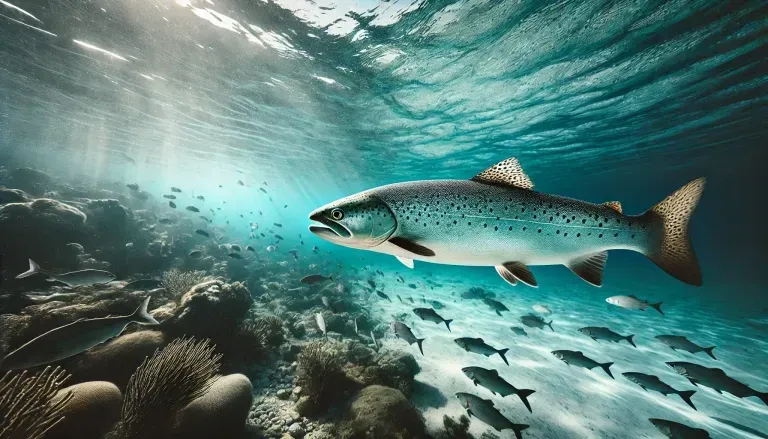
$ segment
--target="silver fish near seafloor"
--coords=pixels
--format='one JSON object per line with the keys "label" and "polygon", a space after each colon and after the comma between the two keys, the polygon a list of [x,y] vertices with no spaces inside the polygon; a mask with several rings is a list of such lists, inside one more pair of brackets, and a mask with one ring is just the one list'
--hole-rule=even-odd
{"label": "silver fish near seafloor", "polygon": [[316,313],[315,316],[317,326],[327,339],[327,334],[326,325],[323,317],[321,313]]}
{"label": "silver fish near seafloor", "polygon": [[692,395],[696,393],[696,391],[681,391],[677,390],[665,383],[655,376],[637,372],[625,372],[621,374],[629,380],[639,385],[644,390],[652,390],[660,393],[665,396],[669,394],[677,394],[687,404],[695,410],[697,410],[692,401],[691,400]]}
{"label": "silver fish near seafloor", "polygon": [[556,350],[551,352],[554,356],[568,365],[579,366],[590,370],[598,366],[602,368],[609,377],[615,379],[610,370],[610,366],[614,364],[613,362],[599,363],[585,356],[581,351],[561,350]]}
{"label": "silver fish near seafloor", "polygon": [[664,435],[671,439],[710,439],[711,437],[706,430],[695,428],[673,421],[656,418],[649,418],[649,421]]}
{"label": "silver fish near seafloor", "polygon": [[149,314],[147,308],[151,297],[147,297],[132,315],[89,319],[82,319],[49,331],[37,337],[5,356],[0,362],[0,370],[6,370],[25,369],[54,362],[76,355],[117,336],[133,321],[142,325],[155,325],[159,323]]}
{"label": "silver fish near seafloor", "polygon": [[481,338],[462,337],[454,340],[455,343],[466,351],[480,354],[489,357],[497,353],[508,366],[509,363],[505,355],[509,349],[507,348],[501,349],[497,349],[485,343],[483,339]]}
{"label": "silver fish near seafloor", "polygon": [[601,286],[608,249],[626,249],[642,253],[671,275],[688,284],[702,285],[701,271],[688,234],[688,223],[697,205],[704,187],[704,178],[690,182],[641,215],[625,216],[618,201],[598,204],[532,191],[533,185],[516,159],[510,157],[468,180],[438,180],[405,182],[378,187],[335,201],[312,212],[308,218],[322,225],[310,225],[310,230],[319,237],[339,245],[393,255],[410,268],[415,260],[456,265],[493,266],[503,279],[513,285],[519,281],[532,286],[539,285],[527,266],[534,265],[564,265],[590,284]]}
{"label": "silver fish near seafloor", "polygon": [[424,338],[420,339],[416,338],[416,337],[408,326],[400,322],[391,322],[391,326],[394,331],[396,336],[401,339],[405,341],[410,345],[414,343],[417,344],[422,355],[424,355],[422,344],[425,339]]}
{"label": "silver fish near seafloor", "polygon": [[761,392],[757,391],[729,376],[721,369],[717,368],[709,368],[694,363],[684,362],[667,362],[666,364],[677,373],[687,378],[692,384],[697,386],[702,385],[710,388],[720,393],[727,392],[737,397],[742,398],[753,396],[758,397],[764,404],[768,405],[768,392]]}
{"label": "silver fish near seafloor", "polygon": [[530,425],[514,423],[501,414],[494,406],[493,401],[481,398],[477,396],[467,393],[460,392],[455,395],[463,407],[467,410],[467,414],[471,417],[473,416],[495,429],[497,431],[501,431],[505,429],[512,429],[517,439],[522,439],[522,431],[528,428]]}
{"label": "silver fish near seafloor", "polygon": [[518,389],[500,377],[497,370],[491,369],[486,369],[479,367],[465,367],[461,370],[468,378],[472,380],[475,386],[479,385],[489,390],[492,394],[496,395],[497,393],[503,397],[513,394],[517,394],[529,412],[533,412],[527,397],[534,393],[534,390],[526,389]]}
{"label": "silver fish near seafloor", "polygon": [[693,354],[700,352],[704,352],[713,359],[717,360],[713,353],[716,346],[704,347],[698,345],[690,341],[685,336],[673,335],[660,335],[654,337],[658,340],[669,347],[674,350],[683,350]]}
{"label": "silver fish near seafloor", "polygon": [[43,274],[47,276],[49,281],[57,281],[65,284],[69,286],[82,286],[98,284],[104,284],[110,282],[116,278],[114,274],[102,270],[88,269],[60,274],[54,274],[42,269],[33,260],[29,259],[29,270],[15,277],[18,279],[22,279],[37,274]]}
{"label": "silver fish near seafloor", "polygon": [[613,331],[606,327],[584,327],[577,330],[581,333],[588,336],[596,341],[601,340],[616,342],[623,340],[625,340],[635,348],[637,347],[633,340],[634,334],[623,336]]}
{"label": "silver fish near seafloor", "polygon": [[660,314],[664,315],[664,314],[661,308],[662,302],[654,303],[650,303],[646,300],[639,299],[633,295],[629,295],[625,296],[613,296],[606,299],[606,302],[613,305],[632,310],[638,310],[645,311],[649,307],[656,309]]}
{"label": "silver fish near seafloor", "polygon": [[525,326],[530,327],[534,327],[543,330],[543,327],[546,326],[550,327],[551,331],[554,332],[552,325],[553,321],[547,322],[542,318],[536,315],[532,314],[521,316],[520,320]]}
{"label": "silver fish near seafloor", "polygon": [[413,309],[414,314],[415,314],[423,320],[430,321],[438,324],[440,323],[444,323],[449,331],[451,331],[449,324],[454,320],[450,319],[445,319],[437,313],[434,309],[430,308],[417,308]]}

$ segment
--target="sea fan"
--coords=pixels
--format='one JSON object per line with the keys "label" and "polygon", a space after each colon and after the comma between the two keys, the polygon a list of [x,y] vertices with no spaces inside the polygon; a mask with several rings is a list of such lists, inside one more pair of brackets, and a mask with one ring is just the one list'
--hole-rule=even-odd
{"label": "sea fan", "polygon": [[42,371],[28,378],[26,371],[15,374],[8,371],[0,380],[0,439],[40,439],[52,428],[63,419],[62,411],[72,398],[72,394],[68,393],[56,399],[56,394],[69,377],[66,372],[58,367],[54,369],[47,367]]}
{"label": "sea fan", "polygon": [[161,284],[172,297],[179,297],[188,291],[193,287],[201,283],[213,279],[209,276],[206,276],[205,272],[201,271],[192,271],[186,272],[174,268],[164,273]]}
{"label": "sea fan", "polygon": [[325,342],[319,341],[314,341],[304,346],[301,351],[298,357],[298,363],[297,374],[298,382],[315,403],[320,403],[329,396],[329,392],[333,389],[338,390],[340,384],[344,378],[344,373],[342,369],[342,360],[339,354],[327,347]]}
{"label": "sea fan", "polygon": [[131,377],[127,386],[119,423],[116,432],[116,437],[123,439],[166,437],[172,421],[177,413],[191,402],[205,394],[209,390],[212,378],[219,370],[221,354],[214,354],[215,347],[210,345],[208,339],[196,342],[193,338],[185,339],[181,338],[175,340],[163,349],[155,352],[153,356],[145,360]]}

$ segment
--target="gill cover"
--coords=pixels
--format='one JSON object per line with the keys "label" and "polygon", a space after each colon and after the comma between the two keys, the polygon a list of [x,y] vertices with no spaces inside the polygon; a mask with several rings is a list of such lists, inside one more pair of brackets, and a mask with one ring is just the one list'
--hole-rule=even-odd
{"label": "gill cover", "polygon": [[363,192],[339,200],[322,207],[311,213],[309,218],[322,224],[322,226],[314,225],[310,226],[310,231],[320,237],[331,242],[349,247],[365,249],[375,247],[387,240],[397,228],[397,221],[394,214],[383,200],[367,192]]}

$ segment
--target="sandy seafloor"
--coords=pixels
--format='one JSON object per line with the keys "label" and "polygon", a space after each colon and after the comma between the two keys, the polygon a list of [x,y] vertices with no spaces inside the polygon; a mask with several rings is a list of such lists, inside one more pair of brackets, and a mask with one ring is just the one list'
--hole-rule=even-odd
{"label": "sandy seafloor", "polygon": [[[443,286],[411,288],[406,284],[427,279],[416,270],[408,271],[405,284],[397,282],[390,276],[377,282],[392,302],[371,295],[373,315],[384,319],[407,313],[404,320],[419,338],[425,338],[423,358],[415,344],[409,347],[391,334],[381,342],[383,348],[410,349],[421,367],[412,401],[423,413],[430,428],[440,428],[444,414],[457,417],[466,412],[453,395],[457,392],[469,392],[494,401],[496,407],[513,422],[531,424],[522,436],[529,439],[588,438],[664,438],[647,418],[663,418],[706,429],[713,438],[758,438],[768,433],[768,407],[755,397],[743,399],[702,387],[697,388],[664,364],[668,361],[685,361],[722,369],[729,375],[760,391],[768,391],[768,334],[738,321],[720,319],[715,314],[696,307],[695,302],[677,299],[663,305],[664,316],[651,309],[645,312],[625,310],[608,304],[603,299],[617,294],[635,294],[643,298],[638,289],[613,285],[598,289],[583,283],[569,282],[567,287],[546,287],[546,279],[539,279],[541,288],[505,287],[501,282],[490,282],[495,273],[489,267],[488,284],[454,283],[444,279],[432,278]],[[529,413],[516,395],[494,396],[487,389],[474,385],[460,370],[468,365],[497,369],[502,377],[516,387],[536,390],[529,398],[534,413]],[[645,391],[620,374],[631,371],[655,375],[677,390],[698,390],[692,399],[699,411],[693,410],[677,396]],[[557,349],[579,350],[599,363],[613,361],[613,380],[598,367],[591,371],[562,363],[550,353]],[[676,352],[652,337],[662,334],[684,335],[701,346],[716,345],[717,362],[703,353]],[[497,354],[489,358],[462,350],[452,340],[464,336],[481,338],[496,348],[508,348],[508,367]],[[636,349],[627,343],[596,342],[576,331],[583,326],[606,326],[623,335],[635,334]],[[446,306],[437,312],[446,319],[454,319],[449,333],[444,325],[419,320],[410,310],[425,305],[421,300],[422,292],[427,301],[438,300]],[[463,300],[459,296],[471,286],[485,287],[511,310],[500,317],[480,300]],[[525,328],[519,321],[519,317],[532,311],[532,304],[546,304],[554,312],[544,318],[553,320],[554,333],[548,329]],[[469,432],[478,436],[491,428],[473,417]],[[512,325],[524,327],[528,336],[518,336],[509,329]],[[499,433],[501,438],[515,437],[510,429]],[[653,292],[646,287],[646,296],[653,300]],[[416,303],[411,305],[406,298],[411,296]],[[397,294],[406,302],[400,303]]]}

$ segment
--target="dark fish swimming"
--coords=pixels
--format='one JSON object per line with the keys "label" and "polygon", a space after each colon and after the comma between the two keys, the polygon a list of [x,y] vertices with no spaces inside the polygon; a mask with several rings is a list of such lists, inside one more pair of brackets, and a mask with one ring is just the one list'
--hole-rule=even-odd
{"label": "dark fish swimming", "polygon": [[142,279],[133,281],[125,285],[122,289],[131,291],[146,290],[150,290],[158,288],[161,286],[162,282],[158,280],[152,279]]}
{"label": "dark fish swimming", "polygon": [[177,206],[176,205],[173,201],[169,201],[169,207],[172,207],[170,208],[176,209]]}
{"label": "dark fish swimming", "polygon": [[21,279],[37,274],[43,274],[47,276],[49,281],[55,281],[63,283],[70,287],[75,286],[82,286],[98,284],[104,284],[110,282],[116,278],[114,274],[102,270],[88,269],[59,274],[54,274],[44,270],[37,264],[29,258],[29,270],[15,277]]}
{"label": "dark fish swimming", "polygon": [[480,354],[489,357],[497,353],[506,364],[509,365],[509,364],[505,356],[509,349],[508,348],[500,349],[496,349],[485,343],[482,338],[476,338],[465,337],[461,338],[454,339],[455,343],[466,351]]}
{"label": "dark fish swimming", "polygon": [[275,234],[274,237],[279,240],[284,240],[284,239],[281,235],[277,234]]}
{"label": "dark fish swimming", "polygon": [[490,298],[487,297],[483,298],[483,302],[492,308],[498,316],[502,316],[501,311],[509,311],[509,310],[505,305],[500,302]]}
{"label": "dark fish swimming", "polygon": [[259,188],[260,191],[266,194],[268,192],[263,188]]}
{"label": "dark fish swimming", "polygon": [[534,390],[526,389],[518,389],[500,377],[498,371],[493,369],[486,369],[479,367],[465,367],[461,370],[468,378],[472,380],[475,386],[479,385],[489,390],[492,394],[496,395],[497,393],[503,397],[514,394],[518,396],[529,411],[533,412],[527,397],[534,393]]}
{"label": "dark fish swimming", "polygon": [[170,218],[163,218],[158,220],[159,223],[164,225],[168,225],[173,224],[176,222],[174,219]]}
{"label": "dark fish swimming", "polygon": [[673,335],[660,335],[654,337],[658,340],[669,347],[674,350],[683,350],[693,354],[700,352],[704,352],[713,359],[717,360],[713,353],[715,346],[705,347],[700,346],[690,341],[685,336]]}
{"label": "dark fish swimming", "polygon": [[677,394],[687,404],[695,410],[697,410],[691,400],[692,395],[696,393],[696,391],[680,391],[673,388],[655,376],[637,372],[625,372],[621,374],[634,383],[639,385],[644,390],[650,390],[658,392],[665,396],[669,394]]}
{"label": "dark fish swimming", "polygon": [[614,364],[613,362],[599,363],[585,356],[581,351],[561,350],[556,350],[551,353],[557,358],[570,366],[572,365],[588,369],[590,370],[598,366],[602,368],[608,376],[615,380],[609,368]]}
{"label": "dark fish swimming", "polygon": [[163,197],[167,199],[174,200],[176,199],[176,196],[174,195],[163,195]]}
{"label": "dark fish swimming", "polygon": [[180,193],[183,191],[180,189],[175,187],[171,187],[171,191],[176,193]]}
{"label": "dark fish swimming", "polygon": [[397,281],[401,283],[404,283],[404,279],[401,277],[403,276],[397,275],[396,278]]}
{"label": "dark fish swimming", "polygon": [[391,302],[391,300],[388,295],[379,290],[375,290],[376,294],[381,298],[385,299]]}
{"label": "dark fish swimming", "polygon": [[238,180],[237,184],[241,186],[244,186],[245,185],[243,181],[242,180]]}
{"label": "dark fish swimming", "polygon": [[436,323],[444,323],[449,331],[450,333],[450,323],[454,320],[450,319],[445,319],[437,313],[434,309],[430,308],[416,308],[412,310],[417,316],[424,320]]}
{"label": "dark fish swimming", "polygon": [[204,196],[200,195],[196,196],[196,199],[203,201],[205,201],[205,200]]}
{"label": "dark fish swimming", "polygon": [[[528,267],[534,265],[564,265],[585,281],[596,286],[601,286],[608,250],[623,249],[635,251],[645,255],[670,275],[685,283],[698,286],[702,284],[701,272],[688,232],[688,224],[703,191],[705,182],[703,178],[690,182],[644,213],[636,216],[624,215],[619,202],[595,204],[579,200],[535,192],[531,181],[515,158],[510,158],[492,166],[469,180],[444,180],[414,181],[377,187],[330,203],[311,212],[308,219],[317,222],[309,229],[319,237],[339,245],[393,255],[409,267],[417,260],[444,264],[474,266],[493,266],[504,280],[514,286],[518,281],[531,286],[539,285]],[[439,226],[426,223],[411,211],[447,218]]]}
{"label": "dark fish swimming", "polygon": [[521,336],[525,336],[529,335],[527,333],[523,328],[519,327],[511,327],[510,329],[516,334]]}
{"label": "dark fish swimming", "polygon": [[686,362],[667,362],[666,364],[677,373],[685,377],[694,385],[698,386],[700,385],[711,388],[719,393],[726,392],[740,398],[745,398],[755,396],[759,398],[764,404],[768,405],[768,392],[760,392],[728,376],[722,369],[716,368],[709,368],[697,364]]}
{"label": "dark fish swimming", "polygon": [[151,297],[147,297],[132,315],[89,319],[81,319],[63,326],[51,330],[33,339],[5,356],[0,362],[0,370],[10,370],[25,369],[58,361],[76,355],[119,335],[129,323],[134,322],[144,325],[158,325],[157,321],[149,314],[147,308]]}
{"label": "dark fish swimming", "polygon": [[199,212],[199,209],[194,206],[188,206],[187,205],[186,210],[193,212]]}
{"label": "dark fish swimming", "polygon": [[544,330],[543,329],[544,326],[549,326],[553,333],[554,331],[552,325],[553,321],[547,322],[542,318],[536,315],[532,314],[528,314],[520,318],[521,323],[528,327],[533,327]]}
{"label": "dark fish swimming", "polygon": [[134,183],[135,184],[127,184],[126,186],[130,189],[134,191],[138,191],[139,189],[139,185]]}
{"label": "dark fish swimming", "polygon": [[633,341],[634,334],[623,336],[613,331],[606,327],[586,327],[578,329],[579,332],[591,338],[596,341],[601,340],[614,342],[618,342],[622,340],[625,340],[634,347],[637,347]]}
{"label": "dark fish swimming", "polygon": [[417,344],[422,355],[424,355],[422,344],[425,339],[424,338],[420,339],[416,338],[416,337],[408,326],[400,322],[395,321],[390,324],[395,333],[396,337],[404,340],[410,345],[415,343]]}
{"label": "dark fish swimming", "polygon": [[409,283],[408,286],[409,287],[413,289],[416,289],[417,287],[417,285],[412,283]]}
{"label": "dark fish swimming", "polygon": [[711,437],[706,430],[695,428],[676,422],[668,420],[656,418],[649,418],[649,420],[659,431],[670,439],[710,439]]}
{"label": "dark fish swimming", "polygon": [[367,282],[374,290],[377,286],[375,282],[372,278],[368,278],[370,279],[367,279]]}
{"label": "dark fish swimming", "polygon": [[333,281],[333,280],[332,276],[324,276],[320,274],[313,274],[303,277],[300,281],[301,283],[308,284],[314,284],[326,281]]}
{"label": "dark fish swimming", "polygon": [[195,233],[201,235],[205,237],[209,237],[210,236],[208,232],[204,230],[200,229],[195,230]]}
{"label": "dark fish swimming", "polygon": [[498,431],[509,429],[513,430],[516,439],[522,439],[522,431],[530,427],[529,425],[513,423],[495,408],[493,401],[486,399],[467,393],[460,392],[455,395],[462,406],[466,409],[469,416],[473,416]]}
{"label": "dark fish swimming", "polygon": [[283,227],[282,224],[278,223],[273,223],[273,225],[277,227],[281,227],[281,228]]}

